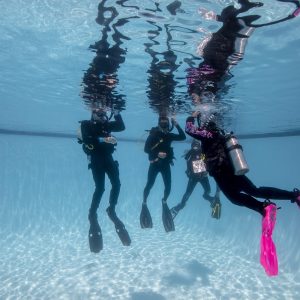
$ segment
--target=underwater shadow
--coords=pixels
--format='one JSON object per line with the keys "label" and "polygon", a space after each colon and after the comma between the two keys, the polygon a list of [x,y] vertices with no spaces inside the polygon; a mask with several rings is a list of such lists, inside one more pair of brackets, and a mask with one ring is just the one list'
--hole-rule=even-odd
{"label": "underwater shadow", "polygon": [[130,300],[166,300],[166,298],[159,294],[152,292],[137,292],[132,294]]}
{"label": "underwater shadow", "polygon": [[165,277],[164,276],[164,281],[169,285],[173,286],[184,285],[193,285],[197,280],[199,278],[201,279],[202,285],[208,286],[210,285],[209,276],[213,272],[203,264],[198,262],[197,260],[192,260],[192,261],[185,265],[182,269],[177,272],[173,272],[173,273]]}

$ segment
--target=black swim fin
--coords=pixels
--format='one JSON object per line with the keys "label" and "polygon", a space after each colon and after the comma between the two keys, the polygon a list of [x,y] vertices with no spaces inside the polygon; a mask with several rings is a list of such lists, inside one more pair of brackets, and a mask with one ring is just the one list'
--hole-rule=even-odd
{"label": "black swim fin", "polygon": [[151,215],[148,208],[146,203],[143,203],[142,205],[142,209],[140,215],[140,222],[141,228],[152,228],[153,226]]}
{"label": "black swim fin", "polygon": [[131,242],[131,240],[129,234],[124,225],[120,220],[119,224],[115,225],[115,228],[118,235],[121,241],[124,246],[130,246]]}
{"label": "black swim fin", "polygon": [[121,241],[124,246],[130,246],[131,242],[130,236],[129,235],[123,223],[117,216],[114,209],[108,207],[107,210],[106,210],[109,217],[111,219],[115,226],[116,231]]}
{"label": "black swim fin", "polygon": [[162,218],[164,227],[166,232],[176,231],[175,230],[175,228],[173,218],[169,208],[166,202],[163,202],[162,207]]}
{"label": "black swim fin", "polygon": [[101,229],[97,219],[95,219],[90,223],[89,236],[89,243],[90,251],[94,253],[99,253],[103,248],[103,242]]}

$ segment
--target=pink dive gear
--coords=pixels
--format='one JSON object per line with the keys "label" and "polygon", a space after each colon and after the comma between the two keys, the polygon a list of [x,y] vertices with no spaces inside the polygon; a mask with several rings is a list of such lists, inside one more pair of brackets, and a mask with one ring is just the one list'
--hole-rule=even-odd
{"label": "pink dive gear", "polygon": [[260,262],[268,276],[274,276],[278,275],[278,263],[276,251],[276,247],[272,239],[272,233],[274,229],[276,222],[276,211],[277,209],[275,204],[270,204],[263,209],[265,214],[262,221],[262,233],[260,245],[260,251],[261,249],[260,258]]}
{"label": "pink dive gear", "polygon": [[297,17],[300,13],[300,7],[298,8],[294,11],[292,15],[295,17]]}

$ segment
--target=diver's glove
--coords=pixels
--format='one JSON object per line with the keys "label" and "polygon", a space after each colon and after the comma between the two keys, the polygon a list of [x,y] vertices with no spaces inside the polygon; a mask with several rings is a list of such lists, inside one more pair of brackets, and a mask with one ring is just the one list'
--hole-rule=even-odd
{"label": "diver's glove", "polygon": [[173,126],[177,126],[178,124],[175,118],[173,116],[171,119],[171,122]]}

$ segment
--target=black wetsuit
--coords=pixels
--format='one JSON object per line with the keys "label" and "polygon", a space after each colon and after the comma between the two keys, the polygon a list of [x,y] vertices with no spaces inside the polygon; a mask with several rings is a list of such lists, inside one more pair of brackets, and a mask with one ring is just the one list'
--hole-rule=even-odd
{"label": "black wetsuit", "polygon": [[[95,184],[95,188],[90,209],[90,216],[95,215],[99,206],[100,201],[105,189],[105,173],[108,176],[112,186],[110,193],[109,202],[110,208],[114,211],[115,207],[117,203],[120,190],[120,183],[118,162],[114,160],[112,154],[115,148],[114,144],[107,143],[103,141],[99,141],[99,138],[109,137],[112,132],[116,132],[123,131],[125,128],[121,115],[114,116],[115,120],[103,123],[92,121],[83,121],[81,125],[83,140],[83,148],[90,156],[90,166]],[[87,146],[94,149],[89,150]]]}
{"label": "black wetsuit", "polygon": [[[171,171],[170,166],[174,157],[173,152],[171,145],[172,141],[180,141],[185,140],[185,133],[177,123],[176,127],[178,131],[178,134],[170,133],[171,132],[164,133],[157,127],[152,128],[148,137],[145,144],[144,150],[148,155],[150,163],[148,174],[147,183],[144,190],[143,200],[145,204],[150,191],[153,186],[158,173],[161,173],[164,183],[165,188],[164,193],[163,201],[166,201],[170,193],[171,189]],[[166,153],[166,158],[158,158],[158,152],[162,152]]]}
{"label": "black wetsuit", "polygon": [[203,198],[211,202],[214,198],[215,197],[210,196],[211,190],[210,184],[208,179],[207,172],[205,172],[198,174],[193,171],[193,161],[200,160],[202,152],[198,150],[194,150],[192,149],[188,151],[188,152],[185,156],[186,161],[187,159],[187,168],[186,173],[189,179],[188,182],[185,193],[184,194],[181,201],[175,208],[178,211],[182,209],[183,208],[190,197],[195,188],[198,182],[199,183],[200,183],[204,189]]}
{"label": "black wetsuit", "polygon": [[197,127],[194,125],[195,121],[194,117],[189,117],[186,122],[186,133],[196,139],[201,140],[203,153],[206,155],[206,165],[210,174],[215,180],[217,184],[226,197],[234,204],[247,207],[260,213],[263,214],[264,208],[264,203],[257,200],[253,197],[268,199],[285,200],[293,200],[295,197],[295,193],[271,187],[256,187],[247,176],[243,175],[240,176],[234,175],[234,171],[225,147],[225,137],[219,129],[212,123],[207,127]]}

